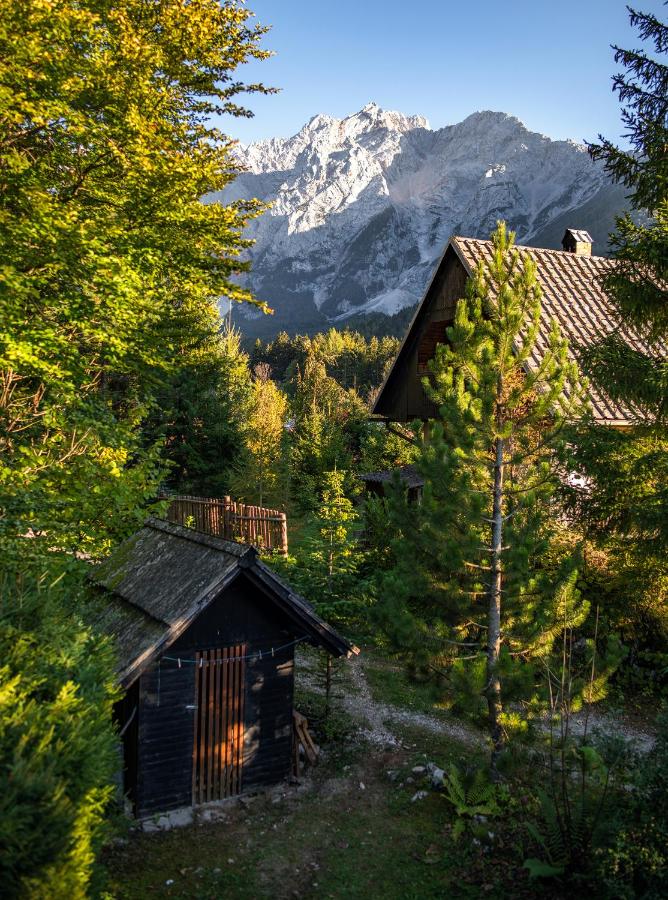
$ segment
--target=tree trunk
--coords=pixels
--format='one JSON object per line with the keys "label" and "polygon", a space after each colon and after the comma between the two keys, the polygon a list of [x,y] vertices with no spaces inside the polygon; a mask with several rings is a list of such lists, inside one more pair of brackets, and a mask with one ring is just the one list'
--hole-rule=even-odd
{"label": "tree trunk", "polygon": [[329,720],[331,694],[332,682],[332,677],[333,673],[332,668],[332,657],[328,652],[326,660],[325,681],[325,712],[324,714],[325,720]]}
{"label": "tree trunk", "polygon": [[[333,559],[334,555],[333,550],[330,546],[330,550],[328,556],[328,564],[327,581],[328,591],[331,597],[333,578]],[[330,545],[332,540],[330,537]]]}
{"label": "tree trunk", "polygon": [[501,695],[501,686],[498,668],[501,640],[502,549],[503,521],[504,439],[498,436],[495,441],[495,453],[491,547],[491,568],[488,592],[488,626],[487,681],[486,694],[488,705],[488,715],[489,729],[492,742],[491,766],[492,776],[496,780],[498,759],[503,747],[503,738],[500,720],[502,710]]}

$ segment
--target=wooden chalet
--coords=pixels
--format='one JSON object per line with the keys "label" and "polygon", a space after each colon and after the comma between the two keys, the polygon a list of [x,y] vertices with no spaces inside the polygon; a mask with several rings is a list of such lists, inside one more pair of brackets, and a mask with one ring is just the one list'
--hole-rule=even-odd
{"label": "wooden chalet", "polygon": [[293,741],[293,680],[295,647],[303,640],[337,657],[358,652],[260,559],[257,550],[163,520],[152,519],[94,571],[96,625],[113,638],[118,656],[118,678],[125,693],[116,710],[124,754],[124,787],[138,817],[228,797],[277,782],[291,774]]}
{"label": "wooden chalet", "polygon": [[[434,357],[437,344],[446,341],[446,330],[453,322],[457,301],[464,296],[467,280],[473,276],[479,264],[492,257],[492,241],[454,236],[448,243],[416,312],[393,365],[385,379],[372,410],[375,416],[389,422],[427,421],[437,416],[437,408],[424,392],[423,379],[429,373],[428,363]],[[586,346],[619,329],[602,286],[602,278],[614,268],[615,260],[591,255],[592,241],[587,231],[567,229],[560,251],[518,246],[520,257],[530,257],[536,265],[538,281],[542,289],[542,312],[540,333],[533,357],[527,362],[530,367],[537,366],[547,342],[551,320],[556,319],[569,344],[570,352],[574,357],[578,346]],[[598,422],[615,427],[626,427],[638,419],[638,414],[615,403],[591,388],[589,397],[593,415]],[[624,337],[631,345],[638,341],[634,335],[625,332]]]}

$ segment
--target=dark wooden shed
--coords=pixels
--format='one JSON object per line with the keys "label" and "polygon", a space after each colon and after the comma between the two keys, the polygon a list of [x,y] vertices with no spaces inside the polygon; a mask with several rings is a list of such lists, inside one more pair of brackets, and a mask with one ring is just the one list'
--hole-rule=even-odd
{"label": "dark wooden shed", "polygon": [[292,757],[294,647],[305,641],[337,656],[358,652],[260,559],[255,549],[153,518],[147,524],[95,570],[91,578],[100,588],[95,603],[99,628],[114,638],[119,659],[118,676],[125,693],[116,709],[124,751],[124,787],[138,817],[220,799],[278,782],[290,774]]}

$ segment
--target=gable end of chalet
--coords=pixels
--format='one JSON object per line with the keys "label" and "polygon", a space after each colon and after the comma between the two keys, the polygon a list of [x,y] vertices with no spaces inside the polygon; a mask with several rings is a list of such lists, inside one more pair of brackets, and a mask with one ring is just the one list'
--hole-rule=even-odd
{"label": "gable end of chalet", "polygon": [[372,411],[376,415],[392,421],[406,421],[433,418],[437,412],[435,405],[427,398],[422,385],[422,379],[428,371],[428,363],[433,358],[437,344],[445,340],[447,327],[452,324],[457,302],[464,295],[469,273],[451,241],[447,246],[435,269],[426,292],[418,307],[400,348],[397,357],[384,381]]}
{"label": "gable end of chalet", "polygon": [[[421,300],[394,362],[382,385],[372,410],[373,414],[388,421],[406,422],[436,418],[438,409],[427,397],[422,383],[438,344],[446,341],[446,328],[453,323],[457,301],[465,296],[466,283],[480,265],[492,257],[492,241],[455,236],[450,239]],[[611,304],[603,289],[603,278],[614,269],[615,260],[591,255],[591,239],[587,233],[568,229],[564,241],[564,251],[517,246],[520,257],[529,256],[535,262],[537,278],[542,290],[542,311],[540,332],[534,353],[528,362],[530,369],[540,364],[541,348],[546,346],[551,321],[555,319],[569,343],[570,356],[575,360],[577,346],[586,346],[619,329]],[[624,408],[590,387],[589,398],[594,418],[600,423],[615,427],[626,427],[643,417],[638,411]],[[642,343],[635,334],[624,332],[622,337],[636,347]]]}

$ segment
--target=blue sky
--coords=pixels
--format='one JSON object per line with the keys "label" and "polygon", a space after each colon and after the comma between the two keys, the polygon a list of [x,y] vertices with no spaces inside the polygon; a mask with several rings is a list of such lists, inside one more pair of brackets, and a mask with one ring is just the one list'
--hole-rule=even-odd
{"label": "blue sky", "polygon": [[[245,142],[261,138],[292,135],[317,112],[340,117],[353,113],[372,100],[384,108],[425,115],[433,129],[457,122],[476,110],[493,109],[517,115],[529,128],[556,138],[595,139],[599,132],[616,139],[620,133],[619,103],[611,91],[611,76],[616,70],[610,45],[639,46],[623,2],[616,0],[419,0],[412,2],[384,0],[246,0],[260,23],[273,25],[263,44],[277,53],[271,60],[245,66],[237,72],[245,81],[259,80],[282,89],[280,94],[267,97],[248,96],[247,103],[256,115],[250,120],[224,118],[220,124],[233,137]],[[666,18],[668,11],[662,0],[637,0],[636,7]]]}

